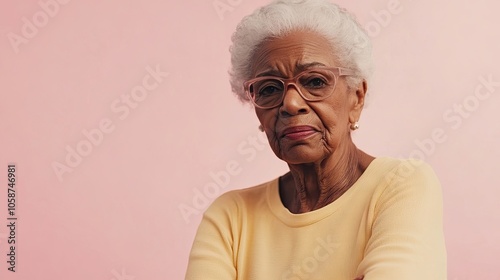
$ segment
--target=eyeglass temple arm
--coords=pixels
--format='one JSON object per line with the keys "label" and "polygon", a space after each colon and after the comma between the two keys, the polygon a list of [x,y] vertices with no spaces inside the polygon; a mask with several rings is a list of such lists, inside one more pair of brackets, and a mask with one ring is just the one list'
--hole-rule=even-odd
{"label": "eyeglass temple arm", "polygon": [[339,76],[351,75],[355,75],[355,72],[353,70],[345,68],[340,68],[339,66],[338,70],[339,68],[338,72],[339,70]]}

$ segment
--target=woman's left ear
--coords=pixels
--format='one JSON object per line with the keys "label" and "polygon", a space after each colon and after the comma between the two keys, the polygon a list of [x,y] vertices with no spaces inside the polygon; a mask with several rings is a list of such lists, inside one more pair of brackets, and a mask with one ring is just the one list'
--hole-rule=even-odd
{"label": "woman's left ear", "polygon": [[364,106],[367,89],[367,84],[366,80],[363,80],[358,86],[355,91],[353,97],[354,101],[351,108],[349,116],[349,121],[352,123],[359,121],[361,113],[362,110]]}

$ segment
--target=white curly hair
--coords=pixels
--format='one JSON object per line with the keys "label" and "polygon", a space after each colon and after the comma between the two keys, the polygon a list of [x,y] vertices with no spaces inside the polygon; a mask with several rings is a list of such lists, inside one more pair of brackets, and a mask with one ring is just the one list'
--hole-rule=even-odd
{"label": "white curly hair", "polygon": [[305,30],[318,33],[328,39],[335,50],[334,55],[340,64],[339,66],[354,70],[355,75],[347,78],[348,87],[356,87],[363,80],[368,80],[371,75],[373,67],[373,61],[371,56],[372,48],[370,39],[365,31],[352,15],[343,8],[326,0],[276,0],[271,3],[256,10],[241,20],[232,36],[232,46],[230,47],[231,59],[230,81],[232,90],[242,102],[249,102],[243,88],[243,82],[251,78],[251,60],[256,50],[263,41],[270,38],[278,38],[296,30]]}

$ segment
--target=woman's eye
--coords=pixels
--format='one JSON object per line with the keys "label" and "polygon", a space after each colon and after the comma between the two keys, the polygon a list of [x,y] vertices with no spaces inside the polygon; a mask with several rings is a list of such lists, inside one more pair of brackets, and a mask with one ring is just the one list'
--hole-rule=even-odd
{"label": "woman's eye", "polygon": [[259,91],[259,94],[263,96],[267,96],[275,94],[280,90],[274,86],[267,86],[263,88]]}
{"label": "woman's eye", "polygon": [[321,88],[327,85],[327,84],[322,78],[316,77],[315,78],[311,78],[307,80],[304,84],[305,87],[310,88]]}
{"label": "woman's eye", "polygon": [[270,83],[260,86],[258,91],[259,95],[264,96],[269,96],[277,94],[280,94],[282,91],[281,87],[279,84],[273,83]]}

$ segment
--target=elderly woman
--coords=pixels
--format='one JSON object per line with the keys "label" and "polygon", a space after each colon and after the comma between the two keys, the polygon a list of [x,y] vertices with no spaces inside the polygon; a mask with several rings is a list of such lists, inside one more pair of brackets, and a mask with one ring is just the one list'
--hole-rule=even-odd
{"label": "elderly woman", "polygon": [[289,172],[269,182],[250,188],[228,192],[219,197],[206,211],[197,233],[190,256],[186,279],[195,280],[257,279],[262,280],[292,279],[345,280],[359,279],[370,280],[446,280],[446,255],[442,222],[442,199],[440,185],[432,169],[421,161],[374,157],[357,148],[351,138],[351,131],[357,129],[367,92],[367,82],[372,66],[369,38],[356,21],[344,10],[325,0],[311,0],[303,1],[283,0],[274,2],[257,10],[242,20],[233,36],[231,82],[233,90],[241,100],[248,101],[254,105],[256,114],[276,156],[288,164]]}

